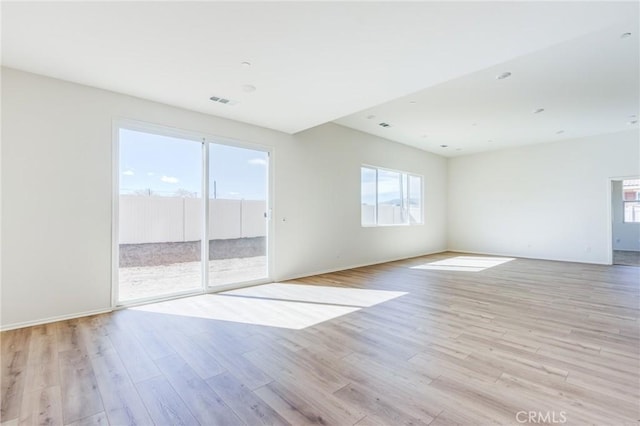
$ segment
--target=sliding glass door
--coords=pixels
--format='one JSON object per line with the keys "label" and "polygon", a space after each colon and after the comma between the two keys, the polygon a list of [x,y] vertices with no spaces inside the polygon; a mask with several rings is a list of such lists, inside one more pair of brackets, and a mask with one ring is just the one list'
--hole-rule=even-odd
{"label": "sliding glass door", "polygon": [[209,273],[208,283],[210,287],[219,287],[241,282],[253,282],[267,277],[267,204],[268,182],[267,175],[269,158],[267,152],[214,143],[209,144],[209,180],[208,184],[209,194]]}
{"label": "sliding glass door", "polygon": [[268,177],[269,156],[267,152],[208,141],[206,137],[183,137],[166,134],[156,128],[149,132],[142,126],[118,127],[117,193],[115,215],[115,271],[116,304],[122,304],[238,286],[268,279],[267,247]]}
{"label": "sliding glass door", "polygon": [[196,291],[202,288],[201,260],[202,220],[202,143],[195,141],[125,129],[119,129],[119,167],[118,280],[118,300],[124,302]]}

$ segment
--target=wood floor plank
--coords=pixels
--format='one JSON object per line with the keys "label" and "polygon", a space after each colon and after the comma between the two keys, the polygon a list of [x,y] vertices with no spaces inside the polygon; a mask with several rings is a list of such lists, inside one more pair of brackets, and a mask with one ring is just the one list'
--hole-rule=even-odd
{"label": "wood floor plank", "polygon": [[[209,334],[205,333],[193,337],[198,346],[206,351],[217,360],[218,364],[225,370],[229,371],[242,381],[248,388],[254,390],[274,380],[263,370],[254,365],[249,359],[245,358],[242,354],[236,353],[232,350],[225,349],[224,346],[217,344],[215,339],[210,338]],[[224,371],[219,367],[215,369],[219,374]],[[215,377],[212,373],[211,377]]]}
{"label": "wood floor plank", "polygon": [[361,386],[354,383],[350,383],[342,389],[334,393],[335,396],[363,409],[368,416],[378,420],[384,424],[422,426],[429,424],[434,418],[424,412],[420,418],[410,415],[405,409],[408,407],[399,407],[394,403],[389,401],[388,394],[376,392]]}
{"label": "wood floor plank", "polygon": [[[386,365],[354,353],[348,357],[342,359],[337,368],[343,375],[362,387],[370,389],[384,389],[384,396],[391,396],[390,400],[398,406],[402,406],[408,414],[421,418],[425,413],[428,417],[435,418],[442,410],[442,404],[429,393],[429,384],[433,381],[420,369],[407,362],[399,362],[393,365]],[[370,371],[376,371],[376,374],[371,374]]]}
{"label": "wood floor plank", "polygon": [[231,373],[227,372],[211,378],[205,381],[247,425],[259,425],[279,426],[291,425],[287,421],[253,393],[250,389],[237,379]]}
{"label": "wood floor plank", "polygon": [[25,394],[22,403],[19,420],[19,425],[29,426],[34,425],[64,425],[63,419],[61,397],[61,391],[60,386],[52,386]]}
{"label": "wood floor plank", "polygon": [[168,331],[166,338],[172,346],[177,354],[198,374],[201,379],[206,379],[217,375],[225,371],[216,358],[201,347],[194,338],[174,331]]}
{"label": "wood floor plank", "polygon": [[[332,392],[345,386],[350,381],[332,368],[326,368],[326,363],[319,362],[320,360],[312,356],[314,352],[308,351],[300,352],[291,351],[278,343],[273,341],[265,341],[264,345],[255,351],[249,352],[243,355],[263,370],[272,372],[271,377],[280,377],[283,371],[289,378],[293,380],[294,376],[300,378],[311,381],[320,388],[327,392]],[[272,365],[267,365],[263,362],[267,358]]]}
{"label": "wood floor plank", "polygon": [[[370,416],[365,416],[365,417],[356,423],[355,426],[386,426],[386,425]],[[431,422],[430,425],[432,424]]]}
{"label": "wood floor plank", "polygon": [[99,413],[66,425],[67,426],[109,426],[109,423],[106,414],[103,412]]}
{"label": "wood floor plank", "polygon": [[268,385],[266,385],[254,391],[256,395],[266,402],[269,406],[290,424],[295,425],[315,425],[320,424],[324,425],[339,424],[334,420],[327,420],[320,411],[302,400],[297,395],[288,393],[285,389],[274,389]]}
{"label": "wood floor plank", "polygon": [[112,342],[109,338],[107,329],[103,324],[103,320],[108,317],[105,315],[97,315],[95,316],[85,317],[78,321],[77,330],[81,337],[87,351],[90,357],[99,356],[106,352],[114,350]]}
{"label": "wood floor plank", "polygon": [[126,361],[124,364],[131,378],[134,383],[152,378],[160,375],[160,372],[145,350],[144,347],[134,334],[124,326],[117,326],[113,323],[109,328],[109,332],[108,336],[114,349],[121,354],[126,354]]}
{"label": "wood floor plank", "polygon": [[274,381],[256,390],[255,393],[268,404],[280,415],[293,425],[351,425],[356,423],[364,417],[365,413],[360,408],[341,398],[308,388],[304,383],[281,383]]}
{"label": "wood floor plank", "polygon": [[332,382],[327,381],[313,373],[308,371],[298,362],[291,363],[292,358],[279,359],[272,354],[268,357],[263,356],[261,351],[253,351],[242,355],[253,364],[265,372],[276,381],[281,383],[294,384],[300,382],[305,382],[308,389],[321,393],[325,393],[329,394],[342,387]]}
{"label": "wood floor plank", "polygon": [[[564,411],[571,412],[572,422],[580,421],[586,423],[595,419],[601,424],[614,423],[624,423],[624,419],[639,415],[639,407],[610,397],[606,395],[591,395],[587,392],[583,392],[576,387],[572,389],[568,386],[563,386],[552,381],[549,387],[549,382],[543,383],[525,379],[507,374],[503,374],[499,381],[506,384],[508,388],[512,390],[517,388],[519,394],[529,394],[531,398],[537,398],[541,400],[547,400],[549,405],[559,412],[558,407],[564,407]],[[589,416],[584,416],[571,410],[574,406],[588,407]],[[610,412],[610,408],[615,408],[615,413]]]}
{"label": "wood floor plank", "polygon": [[134,425],[146,425],[151,424],[151,419],[117,352],[112,349],[108,351],[101,351],[101,355],[91,357],[91,363],[93,367],[107,418],[111,424]]}
{"label": "wood floor plank", "polygon": [[48,363],[56,363],[58,360],[57,354],[58,348],[56,332],[56,328],[54,324],[47,324],[39,326],[34,326],[31,330],[29,349],[29,363],[37,364]]}
{"label": "wood floor plank", "polygon": [[485,417],[493,419],[502,424],[513,424],[518,411],[527,411],[534,410],[536,405],[529,400],[531,399],[496,391],[496,387],[490,386],[485,382],[465,380],[451,375],[444,374],[430,384],[432,388],[437,389],[446,394],[454,396],[459,407],[469,407],[474,410],[483,412]]}
{"label": "wood floor plank", "polygon": [[198,422],[203,425],[242,425],[243,423],[239,418],[216,392],[215,390],[210,387],[184,359],[177,355],[173,355],[156,361],[159,367],[169,382],[182,399]]}
{"label": "wood floor plank", "polygon": [[[349,360],[345,359],[345,365],[341,366],[340,371],[346,376],[353,380],[350,384],[359,386],[364,389],[376,390],[379,393],[383,394],[386,403],[392,406],[397,407],[406,415],[419,419],[431,419],[437,416],[442,410],[442,405],[440,401],[427,391],[430,387],[423,383],[421,387],[418,381],[407,378],[395,380],[391,377],[396,375],[391,372],[387,377],[383,377],[379,374],[372,375],[368,371],[366,365],[354,364]],[[375,417],[380,421],[380,417]]]}
{"label": "wood floor plank", "polygon": [[25,370],[28,359],[28,353],[32,329],[27,328],[3,332],[0,341],[1,345],[0,360],[2,369],[0,375],[0,396],[1,400],[0,409],[0,421],[4,422],[10,420],[17,419],[22,401],[25,382]]}
{"label": "wood floor plank", "polygon": [[[25,370],[24,395],[25,398],[33,399],[33,394],[53,386],[58,386],[58,404],[59,402],[60,381],[58,349],[56,328],[54,324],[47,324],[45,325],[33,327],[29,347],[29,353]],[[45,394],[45,398],[51,394]]]}
{"label": "wood floor plank", "polygon": [[140,312],[124,311],[124,313],[131,314],[122,319],[128,324],[130,330],[144,348],[148,356],[153,360],[163,358],[175,354],[175,350],[166,339],[166,333],[170,328],[167,323],[169,321],[159,321],[159,316],[151,317]]}
{"label": "wood floor plank", "polygon": [[82,342],[82,338],[80,334],[80,330],[78,329],[79,319],[73,319],[71,320],[63,321],[56,323],[56,332],[58,348],[58,352],[65,352],[73,350],[86,350]]}
{"label": "wood floor plank", "polygon": [[64,422],[70,423],[98,413],[104,411],[101,396],[99,392],[96,377],[86,352],[80,349],[74,349],[58,353],[59,357],[62,397],[62,407]]}
{"label": "wood floor plank", "polygon": [[153,420],[154,424],[159,425],[175,425],[196,426],[201,424],[194,417],[178,394],[164,377],[155,377],[137,383],[136,387],[146,406]]}

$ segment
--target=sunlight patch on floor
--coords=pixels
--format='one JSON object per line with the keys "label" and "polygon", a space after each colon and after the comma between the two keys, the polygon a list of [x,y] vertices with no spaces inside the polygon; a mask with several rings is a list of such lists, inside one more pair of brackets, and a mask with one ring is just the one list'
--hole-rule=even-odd
{"label": "sunlight patch on floor", "polygon": [[241,296],[282,300],[359,307],[369,307],[392,299],[407,294],[406,292],[388,291],[351,288],[293,284],[273,283],[229,291],[219,294],[228,295]]}
{"label": "sunlight patch on floor", "polygon": [[359,310],[398,297],[407,293],[401,292],[287,284],[276,284],[263,285],[222,293],[196,296],[129,308],[138,311],[193,317],[291,329],[303,329]]}
{"label": "sunlight patch on floor", "polygon": [[512,258],[492,257],[456,256],[452,258],[428,263],[421,265],[411,267],[411,269],[431,270],[450,271],[479,272],[492,267],[494,267],[516,259]]}

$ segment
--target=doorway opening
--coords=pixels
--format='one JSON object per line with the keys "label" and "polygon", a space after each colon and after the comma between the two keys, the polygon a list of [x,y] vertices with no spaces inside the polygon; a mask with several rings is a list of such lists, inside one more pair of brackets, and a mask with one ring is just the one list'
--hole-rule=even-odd
{"label": "doorway opening", "polygon": [[640,178],[636,178],[620,179],[612,180],[611,187],[612,237],[612,263],[616,265],[636,266],[640,266]]}

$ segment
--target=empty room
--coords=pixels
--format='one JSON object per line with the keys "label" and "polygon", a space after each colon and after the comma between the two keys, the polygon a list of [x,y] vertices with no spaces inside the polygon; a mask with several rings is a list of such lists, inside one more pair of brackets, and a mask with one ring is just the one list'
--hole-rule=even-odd
{"label": "empty room", "polygon": [[59,2],[3,1],[1,7],[0,284],[0,425],[202,425],[206,426],[307,425],[367,426],[527,424],[638,425],[640,413],[640,2],[470,2],[436,1],[414,2]]}

